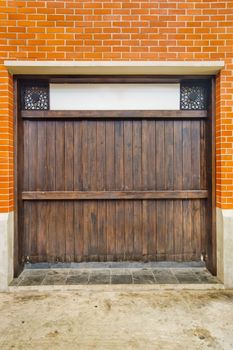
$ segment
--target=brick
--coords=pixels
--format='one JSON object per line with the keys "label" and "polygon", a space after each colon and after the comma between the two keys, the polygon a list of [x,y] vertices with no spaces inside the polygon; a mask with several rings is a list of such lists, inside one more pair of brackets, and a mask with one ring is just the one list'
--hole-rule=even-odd
{"label": "brick", "polygon": [[[7,6],[0,7],[0,65],[5,59],[40,60],[138,60],[225,60],[225,68],[217,78],[216,105],[216,118],[217,122],[216,139],[218,206],[233,209],[233,150],[233,96],[232,69],[233,26],[232,1],[189,0],[151,1],[138,0],[126,1],[93,1],[89,0],[77,1],[53,1],[16,1],[9,1]],[[0,169],[8,172],[0,176],[0,195],[6,195],[5,190],[9,189],[8,199],[0,202],[0,212],[8,211],[13,208],[12,195],[8,186],[10,182],[12,188],[13,164],[13,103],[12,80],[2,65],[0,77]],[[1,188],[1,180],[4,184]]]}

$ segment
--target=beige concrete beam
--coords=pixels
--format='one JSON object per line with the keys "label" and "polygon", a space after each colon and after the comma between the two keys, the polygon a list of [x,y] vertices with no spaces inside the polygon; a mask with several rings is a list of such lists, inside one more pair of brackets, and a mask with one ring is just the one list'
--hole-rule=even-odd
{"label": "beige concrete beam", "polygon": [[136,75],[134,74],[143,75],[216,75],[224,66],[224,61],[147,61],[5,61],[4,63],[10,73],[15,75],[30,74],[37,74],[41,75],[45,74],[58,75],[80,75],[90,74],[110,75],[112,74],[117,75],[123,74]]}

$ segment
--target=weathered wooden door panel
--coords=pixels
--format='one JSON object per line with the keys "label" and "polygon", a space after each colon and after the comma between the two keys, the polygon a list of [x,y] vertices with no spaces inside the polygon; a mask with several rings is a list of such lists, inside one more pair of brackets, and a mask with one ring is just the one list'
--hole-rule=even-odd
{"label": "weathered wooden door panel", "polygon": [[70,119],[64,117],[51,119],[24,119],[23,124],[24,130],[23,134],[24,154],[22,189],[24,226],[23,235],[23,256],[34,262],[39,261],[92,261],[121,260],[170,260],[179,261],[200,260],[202,254],[206,252],[208,238],[206,234],[208,201],[207,147],[206,121],[203,117],[186,119],[173,118],[165,119],[114,119],[108,120],[96,118],[92,120]]}
{"label": "weathered wooden door panel", "polygon": [[202,134],[203,120],[189,121],[100,121],[24,121],[24,191],[100,191],[109,190],[113,191],[144,190],[198,190],[207,188],[205,142],[201,140]]}
{"label": "weathered wooden door panel", "polygon": [[145,200],[104,201],[89,201],[24,201],[24,223],[25,227],[23,241],[25,256],[29,256],[31,261],[67,261],[98,260],[102,261],[109,260],[173,260],[178,261],[199,260],[201,253],[205,248],[205,228],[201,216],[201,209],[205,204],[203,200]]}

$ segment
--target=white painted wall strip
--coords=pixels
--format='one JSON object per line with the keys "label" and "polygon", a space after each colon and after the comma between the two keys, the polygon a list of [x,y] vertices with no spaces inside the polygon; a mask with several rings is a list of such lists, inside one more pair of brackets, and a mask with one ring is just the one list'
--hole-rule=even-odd
{"label": "white painted wall strip", "polygon": [[180,106],[180,84],[50,84],[50,109],[53,110],[179,110]]}

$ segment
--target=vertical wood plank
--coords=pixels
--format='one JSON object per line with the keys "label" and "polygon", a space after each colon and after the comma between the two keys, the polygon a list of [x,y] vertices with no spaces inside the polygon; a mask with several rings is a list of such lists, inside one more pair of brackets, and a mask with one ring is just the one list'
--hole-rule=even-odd
{"label": "vertical wood plank", "polygon": [[82,261],[84,253],[84,236],[83,217],[83,202],[75,201],[74,204],[74,261],[78,262]]}
{"label": "vertical wood plank", "polygon": [[157,245],[157,231],[156,212],[157,205],[156,201],[152,200],[150,202],[149,200],[147,205],[148,209],[148,224],[147,222],[148,230],[148,235],[147,233],[148,241],[148,250],[149,258],[153,260],[156,259]]}
{"label": "vertical wood plank", "polygon": [[24,258],[25,258],[26,260],[28,255],[30,257],[32,254],[30,248],[31,248],[30,245],[31,235],[30,230],[32,222],[31,219],[31,206],[30,202],[24,202],[23,205],[24,205],[24,209],[23,224],[24,229],[22,233],[22,250]]}
{"label": "vertical wood plank", "polygon": [[[38,161],[38,123],[30,122],[26,123],[25,134],[26,139],[24,153],[24,159],[26,167],[25,169],[24,178],[25,185],[27,184],[28,189],[33,190],[37,188],[37,183],[38,171],[37,167]],[[37,219],[37,211],[36,204],[28,204],[28,213],[23,215],[29,215],[28,224],[29,228],[25,226],[28,236],[28,243],[30,247],[29,251],[31,256],[37,255],[37,233],[36,229]]]}
{"label": "vertical wood plank", "polygon": [[97,246],[98,244],[98,232],[97,234],[98,226],[98,220],[97,222],[98,215],[98,211],[97,202],[95,201],[90,201],[89,204],[90,208],[89,209],[90,216],[89,218],[90,226],[89,224],[90,232],[90,240],[89,251],[91,256],[93,260],[97,260],[98,254]]}
{"label": "vertical wood plank", "polygon": [[141,190],[142,188],[142,125],[141,121],[133,121],[133,133],[132,140],[133,144],[132,149],[133,159],[133,189],[136,190]]}
{"label": "vertical wood plank", "polygon": [[[133,160],[132,162],[133,154],[133,138],[132,121],[124,121],[124,174],[125,190],[131,190],[133,187]],[[130,257],[133,253],[134,248],[133,243],[134,245],[134,234],[132,218],[133,218],[133,201],[125,201],[125,252],[126,256]]]}
{"label": "vertical wood plank", "polygon": [[157,259],[160,260],[165,260],[166,254],[166,201],[160,200],[157,201],[156,221],[157,225],[156,224],[157,238],[157,255],[158,253]]}
{"label": "vertical wood plank", "polygon": [[[201,185],[200,170],[201,161],[200,146],[200,121],[199,120],[195,121],[191,121],[191,151],[192,173],[192,189],[200,189]],[[200,212],[201,208],[200,207],[200,200],[193,200],[191,204],[192,206],[192,237],[191,241],[193,254],[200,259],[201,257],[201,230],[200,219],[201,221]]]}
{"label": "vertical wood plank", "polygon": [[96,125],[96,190],[105,190],[105,183],[106,163],[106,139],[105,126],[105,122],[103,121],[98,121]]}
{"label": "vertical wood plank", "polygon": [[[97,139],[96,141],[97,133],[97,121],[88,121],[87,129],[87,133],[88,137],[87,139],[88,145],[87,160],[88,166],[87,164],[88,170],[88,183],[90,190],[95,190],[97,182]],[[97,231],[97,218],[98,206],[97,201],[89,201],[89,222],[90,220],[89,229],[90,229],[89,233],[90,237],[89,248],[89,252],[93,259],[96,259],[95,255],[97,255],[98,234]]]}
{"label": "vertical wood plank", "polygon": [[[142,121],[133,121],[133,190],[142,190]],[[134,217],[133,215],[134,238],[134,243],[133,241],[134,250],[133,254],[136,259],[141,259],[142,251],[142,201],[133,201],[133,209]]]}
{"label": "vertical wood plank", "polygon": [[[74,124],[74,190],[83,191],[83,164],[82,160],[83,142],[83,121],[75,121]],[[74,233],[73,231],[74,239],[74,261],[78,262],[82,261],[84,253],[83,248],[84,250],[84,240],[83,217],[83,202],[75,201],[73,205],[74,205]]]}
{"label": "vertical wood plank", "polygon": [[39,201],[37,205],[38,215],[38,254],[41,262],[42,261],[47,261],[47,244],[48,240],[47,233],[47,219],[46,221],[47,215],[47,202],[43,201]]}
{"label": "vertical wood plank", "polygon": [[82,166],[83,174],[82,172],[83,186],[83,190],[89,190],[89,184],[88,165],[87,161],[88,155],[88,124],[86,120],[85,119],[82,123]]}
{"label": "vertical wood plank", "polygon": [[[182,125],[182,121],[175,121],[174,124],[174,182],[174,190],[181,190],[183,186],[183,142]],[[174,254],[177,259],[182,260],[183,248],[183,208],[182,201],[178,200],[174,200],[173,203],[174,219],[173,223],[174,227]]]}
{"label": "vertical wood plank", "polygon": [[174,242],[174,255],[177,261],[182,261],[183,249],[183,204],[181,200],[174,200],[173,203],[173,211],[174,215],[173,220]]}
{"label": "vertical wood plank", "polygon": [[56,191],[60,191],[65,190],[65,122],[61,121],[56,121],[55,128],[55,134],[56,132],[55,139],[55,177],[56,183],[55,187]]}
{"label": "vertical wood plank", "polygon": [[[47,149],[46,130],[46,122],[44,121],[38,125],[38,147],[37,168],[38,170],[37,175],[37,186],[36,190],[44,190],[47,188],[46,175],[46,168],[47,164],[46,159],[47,154],[46,147]],[[41,201],[37,203],[38,217],[38,254],[41,260],[46,262],[47,258],[47,224],[46,220],[47,214],[47,201]]]}
{"label": "vertical wood plank", "polygon": [[163,190],[165,186],[165,169],[164,171],[165,165],[165,151],[164,147],[165,131],[165,122],[163,121],[156,121],[156,169],[159,170],[156,174],[156,190]]}
{"label": "vertical wood plank", "polygon": [[53,191],[56,189],[55,182],[56,175],[55,171],[56,167],[56,161],[55,157],[56,153],[55,151],[56,139],[56,134],[55,123],[47,120],[46,125],[46,146],[47,144],[46,151],[46,182],[47,188],[45,189],[49,191]]}
{"label": "vertical wood plank", "polygon": [[[46,155],[46,182],[47,186],[46,190],[53,191],[56,189],[56,175],[55,171],[56,167],[56,161],[55,157],[56,151],[55,152],[56,140],[56,127],[55,122],[47,121],[46,130],[46,146],[47,144],[46,150],[47,154]],[[56,216],[56,202],[51,201],[47,203],[47,219],[46,217],[47,225],[47,253],[49,261],[53,261],[56,255],[56,239],[57,241],[55,224]]]}
{"label": "vertical wood plank", "polygon": [[[165,125],[164,136],[164,142],[165,164],[165,190],[174,190],[174,121],[166,121]],[[167,200],[166,203],[166,255],[170,256],[174,256],[174,227],[173,222],[174,224],[173,217],[173,201]]]}
{"label": "vertical wood plank", "polygon": [[56,244],[56,256],[55,260],[63,262],[66,261],[66,235],[65,237],[66,229],[66,214],[65,210],[66,210],[64,201],[58,201],[56,205],[56,233],[57,237]]}
{"label": "vertical wood plank", "polygon": [[192,241],[191,239],[192,245],[192,251],[198,260],[199,259],[201,258],[201,214],[201,209],[200,200],[193,200],[192,203]]}
{"label": "vertical wood plank", "polygon": [[125,212],[124,201],[118,200],[117,200],[115,204],[116,204],[116,255],[119,259],[124,260],[125,258]]}
{"label": "vertical wood plank", "polygon": [[[115,124],[115,180],[116,190],[124,190],[125,186],[124,171],[124,121],[116,121]],[[125,253],[125,205],[124,201],[115,201],[116,209],[116,254],[120,259],[124,259]]]}
{"label": "vertical wood plank", "polygon": [[[96,186],[97,190],[105,190],[106,184],[106,134],[105,121],[99,121],[96,126],[97,130],[96,135],[97,133],[96,140]],[[101,261],[105,260],[107,255],[106,219],[106,201],[97,201],[97,213],[98,211],[97,220],[97,246],[96,251]]]}
{"label": "vertical wood plank", "polygon": [[[133,226],[134,224],[134,252],[133,252],[136,259],[141,260],[142,254],[142,210],[142,201],[134,201],[133,205],[134,205],[133,211],[134,213],[133,222],[134,220]],[[152,214],[155,215],[155,214],[156,213]]]}
{"label": "vertical wood plank", "polygon": [[[73,126],[74,122],[70,121],[69,122],[65,121],[65,191],[73,191],[74,187],[74,128]],[[74,236],[73,232],[74,216],[74,203],[71,201],[65,201],[65,226],[66,248],[66,261],[72,261],[74,258]]]}
{"label": "vertical wood plank", "polygon": [[[37,244],[38,240],[38,211],[37,204],[35,201],[34,203],[32,202],[30,206],[30,213],[29,211],[30,219],[30,225],[29,223],[30,230],[29,235],[30,233],[30,255],[34,256],[38,256]],[[25,213],[25,215],[29,215],[27,214]]]}
{"label": "vertical wood plank", "polygon": [[97,221],[98,241],[98,250],[99,256],[102,261],[107,259],[107,221],[106,217],[107,211],[107,206],[106,201],[101,201],[103,200],[99,201],[98,202],[98,212]]}
{"label": "vertical wood plank", "polygon": [[[55,169],[55,173],[56,175],[55,180],[56,182],[55,187],[57,191],[65,190],[65,121],[56,121],[55,128],[56,135],[55,140],[55,162],[56,160]],[[56,220],[55,224],[56,230],[56,253],[55,260],[61,262],[65,261],[66,244],[65,233],[65,201],[60,201],[56,203]]]}
{"label": "vertical wood plank", "polygon": [[39,123],[41,124],[38,127],[38,150],[37,148],[38,153],[37,160],[37,183],[36,190],[40,190],[42,191],[46,190],[47,186],[46,178],[47,164],[46,158],[47,154],[46,150],[47,146],[46,133],[46,122],[44,121]]}
{"label": "vertical wood plank", "polygon": [[73,191],[74,187],[74,133],[73,122],[71,121],[67,122],[66,120],[65,125],[65,133],[64,137],[65,141],[65,190],[68,191]]}
{"label": "vertical wood plank", "polygon": [[107,201],[106,210],[106,220],[107,240],[107,259],[110,261],[115,259],[116,245],[116,205],[115,201]]}
{"label": "vertical wood plank", "polygon": [[82,121],[75,121],[73,125],[74,129],[74,191],[82,191],[83,189],[83,172],[82,165],[83,167],[82,158],[82,143],[83,145],[82,138]]}
{"label": "vertical wood plank", "polygon": [[192,253],[192,204],[190,200],[183,200],[183,252],[186,256]]}
{"label": "vertical wood plank", "polygon": [[[183,121],[183,178],[183,189],[188,189],[192,187],[192,166],[191,159],[192,161],[191,154],[191,121]],[[191,221],[192,203],[188,200],[184,200],[183,203],[183,246],[184,254],[189,254],[192,250],[192,219]]]}
{"label": "vertical wood plank", "polygon": [[[163,190],[165,187],[165,147],[164,143],[165,137],[165,121],[156,121],[156,171],[157,169],[156,176],[156,190]],[[166,205],[165,201],[161,201],[157,201],[156,221],[157,243],[157,248],[158,260],[162,260],[165,258],[166,248],[166,226],[165,228],[166,220]]]}
{"label": "vertical wood plank", "polygon": [[166,200],[165,206],[166,214],[166,256],[169,257],[169,256],[172,257],[172,261],[174,258],[174,252],[175,254],[174,247],[174,222],[173,205],[173,201],[169,200]]}
{"label": "vertical wood plank", "polygon": [[[23,162],[24,162],[23,167],[24,171],[23,176],[23,190],[29,190],[29,123],[30,122],[26,121],[24,123],[24,142],[23,153],[24,151]],[[36,136],[36,141],[37,139],[37,134]],[[36,143],[37,145],[37,142]]]}
{"label": "vertical wood plank", "polygon": [[124,190],[124,122],[122,121],[116,121],[115,124],[115,178],[116,190]]}
{"label": "vertical wood plank", "polygon": [[[115,128],[114,123],[116,122],[110,121],[106,121],[106,190],[114,190],[116,185],[115,184]],[[106,212],[107,238],[107,253],[110,259],[115,255],[116,240],[115,223],[115,202],[107,201],[106,206],[107,214]]]}
{"label": "vertical wood plank", "polygon": [[200,121],[198,120],[196,121],[192,121],[191,128],[191,153],[192,173],[192,185],[191,189],[197,190],[200,189],[200,164],[201,160],[200,153]]}
{"label": "vertical wood plank", "polygon": [[90,234],[90,223],[89,216],[90,218],[89,211],[89,206],[88,201],[83,201],[83,230],[84,240],[83,239],[84,246],[83,244],[84,259],[88,261],[89,252]]}
{"label": "vertical wood plank", "polygon": [[[24,136],[28,139],[27,140],[25,144],[25,157],[24,157],[28,167],[26,168],[25,169],[25,185],[27,181],[28,183],[28,189],[30,190],[34,190],[37,186],[37,176],[38,168],[37,170],[38,156],[38,147],[41,147],[40,143],[38,146],[38,130],[37,123],[29,122],[25,130],[28,134]],[[46,142],[46,140],[44,137],[44,142]]]}
{"label": "vertical wood plank", "polygon": [[206,149],[206,126],[204,121],[200,121],[200,162],[200,169],[201,177],[200,181],[201,189],[206,189],[207,187],[207,180],[206,161],[206,156],[207,158]]}
{"label": "vertical wood plank", "polygon": [[47,254],[49,261],[55,262],[53,261],[55,261],[57,244],[56,246],[56,242],[57,240],[56,231],[56,217],[57,211],[56,213],[57,202],[53,201],[49,201],[48,203],[47,201],[47,214],[46,218],[47,224]]}

